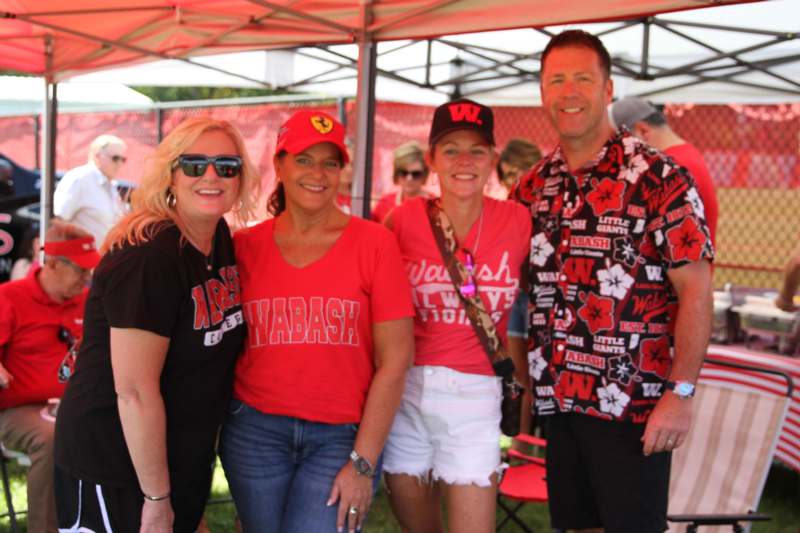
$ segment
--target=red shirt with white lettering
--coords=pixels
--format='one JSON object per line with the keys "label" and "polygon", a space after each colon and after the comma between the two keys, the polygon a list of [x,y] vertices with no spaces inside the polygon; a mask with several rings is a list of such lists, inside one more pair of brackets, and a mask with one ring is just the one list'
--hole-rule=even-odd
{"label": "red shirt with white lettering", "polygon": [[248,337],[245,349],[237,364],[234,391],[236,397],[262,412],[327,423],[359,423],[374,372],[372,325],[376,323],[413,316],[409,288],[404,275],[397,243],[389,231],[381,225],[352,216],[343,233],[322,258],[302,268],[294,267],[285,261],[274,240],[274,218],[237,233],[234,239],[240,275],[244,315],[248,326]]}
{"label": "red shirt with white lettering", "polygon": [[66,384],[58,382],[58,370],[68,351],[68,346],[59,334],[62,328],[67,329],[75,340],[81,336],[84,305],[87,291],[63,303],[54,302],[43,290],[38,281],[39,267],[31,270],[26,278],[0,284],[0,362],[13,377],[7,389],[0,389],[0,409],[35,403],[45,402],[48,398],[61,398]]}
{"label": "red shirt with white lettering", "polygon": [[[414,327],[415,331],[416,365],[445,366],[464,373],[494,375],[485,351],[471,325],[436,244],[425,209],[425,199],[413,197],[392,211],[392,226],[401,248],[416,311]],[[482,215],[473,225],[461,246],[470,251],[474,258],[477,287],[486,309],[495,321],[499,335],[504,343],[509,313],[518,291],[521,265],[527,257],[531,228],[531,220],[526,209],[518,204],[485,197]]]}
{"label": "red shirt with white lettering", "polygon": [[702,155],[694,146],[688,143],[685,143],[669,147],[663,151],[679,164],[687,169],[694,180],[696,188],[702,202],[701,216],[705,217],[710,234],[712,245],[714,245],[718,215],[718,203],[713,181]]}

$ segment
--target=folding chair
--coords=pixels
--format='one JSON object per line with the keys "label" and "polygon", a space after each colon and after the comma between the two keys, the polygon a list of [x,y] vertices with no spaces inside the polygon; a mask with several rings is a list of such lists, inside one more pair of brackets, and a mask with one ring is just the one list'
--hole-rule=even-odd
{"label": "folding chair", "polygon": [[[533,533],[532,529],[521,520],[518,515],[519,510],[527,503],[544,503],[548,500],[545,476],[545,466],[544,459],[526,454],[513,449],[508,449],[508,460],[514,460],[515,464],[510,465],[505,471],[498,487],[498,496],[497,501],[498,507],[504,511],[507,516],[496,526],[498,531],[510,522],[514,523],[523,531],[527,533]],[[537,437],[525,434],[520,434],[514,439],[536,447],[544,448],[547,444],[544,440]],[[510,500],[515,503],[508,503],[504,500]]]}
{"label": "folding chair", "polygon": [[17,515],[26,514],[26,510],[15,510],[13,504],[7,465],[15,459],[21,466],[31,467],[31,460],[26,454],[6,449],[4,445],[0,442],[0,469],[2,476],[2,480],[7,512],[0,514],[0,518],[9,518],[10,524],[10,533],[18,533]]}
{"label": "folding chair", "polygon": [[669,500],[670,532],[683,531],[681,524],[688,524],[685,532],[694,533],[699,526],[710,526],[703,531],[749,531],[750,522],[768,520],[768,516],[755,514],[772,461],[780,431],[786,415],[793,388],[791,376],[778,371],[707,357],[698,384],[694,404],[694,420],[686,441],[673,453]]}

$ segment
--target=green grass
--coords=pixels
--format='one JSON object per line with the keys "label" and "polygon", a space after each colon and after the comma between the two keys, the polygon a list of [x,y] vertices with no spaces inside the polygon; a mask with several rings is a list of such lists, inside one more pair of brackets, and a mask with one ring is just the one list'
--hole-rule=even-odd
{"label": "green grass", "polygon": [[[759,511],[773,516],[772,522],[756,524],[751,530],[755,533],[797,533],[800,529],[800,508],[797,504],[800,499],[800,475],[780,466],[772,466]],[[384,490],[380,490],[373,505],[365,532],[370,533],[401,533],[392,515]],[[234,521],[235,511],[232,503],[220,503],[207,506],[207,522],[213,533],[235,533]],[[547,506],[530,504],[524,507],[520,516],[538,532],[550,532]],[[15,508],[22,509],[26,507],[26,500],[24,471],[18,467],[11,465],[12,489]],[[226,481],[219,466],[216,471],[212,492],[212,499],[228,499],[229,495]],[[2,518],[0,522],[0,533],[6,533],[10,531],[8,518]],[[21,533],[26,533],[25,516],[19,519]],[[5,498],[0,498],[0,515],[6,512]],[[518,531],[513,524],[503,529],[511,533]],[[498,510],[498,518],[502,514]]]}

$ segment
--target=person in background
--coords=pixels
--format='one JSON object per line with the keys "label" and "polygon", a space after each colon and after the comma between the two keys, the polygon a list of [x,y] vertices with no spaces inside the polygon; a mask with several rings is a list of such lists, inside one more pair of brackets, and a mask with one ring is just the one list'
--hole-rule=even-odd
{"label": "person in background", "polygon": [[407,199],[420,196],[427,198],[428,194],[423,188],[427,180],[429,171],[421,146],[414,140],[401,145],[395,149],[393,156],[393,172],[392,179],[395,186],[399,186],[398,190],[388,193],[381,198],[373,209],[371,217],[376,222],[383,222],[387,216],[395,207],[400,205]]}
{"label": "person in background", "polygon": [[234,235],[249,339],[237,364],[233,399],[220,437],[220,455],[244,532],[323,533],[362,528],[380,477],[380,455],[402,393],[404,378],[413,356],[412,306],[395,237],[381,225],[342,212],[335,204],[342,168],[349,160],[344,141],[344,127],[328,114],[313,110],[296,111],[279,130],[273,162],[278,182],[267,206],[272,218]]}
{"label": "person in background", "polygon": [[511,196],[529,209],[533,218],[530,261],[529,359],[537,416],[547,419],[547,482],[551,523],[553,529],[604,529],[610,532],[660,533],[665,531],[671,452],[682,445],[691,426],[694,389],[710,337],[712,310],[711,263],[714,251],[693,181],[684,169],[625,130],[618,131],[610,124],[607,108],[613,93],[610,56],[598,37],[581,30],[569,30],[554,36],[543,51],[540,85],[544,109],[559,138],[559,145],[522,179]]}
{"label": "person in background", "polygon": [[119,173],[126,161],[126,143],[116,136],[105,134],[94,139],[89,148],[88,162],[67,172],[59,182],[54,192],[53,205],[54,213],[57,217],[82,227],[94,236],[96,246],[100,247],[104,241],[107,233],[125,212],[123,202],[112,183]]}
{"label": "person in background", "polygon": [[140,187],[133,193],[132,211],[111,230],[104,245],[105,255],[96,270],[86,307],[83,340],[74,372],[61,403],[56,421],[55,486],[60,527],[70,531],[113,531],[122,533],[193,533],[198,527],[210,489],[217,434],[231,393],[234,365],[245,335],[233,243],[223,214],[230,213],[242,225],[252,216],[260,180],[246,153],[242,137],[229,122],[196,116],[181,123],[164,138],[147,162]]}
{"label": "person in background", "polygon": [[345,144],[348,155],[347,161],[343,166],[341,170],[340,178],[335,201],[336,205],[346,214],[351,214],[352,196],[352,191],[354,175],[354,170],[352,160],[353,146],[349,139],[345,139]]}
{"label": "person in background", "polygon": [[21,252],[18,258],[14,261],[10,274],[10,281],[25,278],[31,268],[38,264],[39,259],[38,254],[40,250],[39,231],[38,224],[28,227],[25,231],[24,236],[20,244],[20,248]]}
{"label": "person in background", "polygon": [[[441,185],[441,199],[414,197],[392,211],[386,221],[399,241],[416,310],[414,333],[416,352],[413,368],[408,373],[403,398],[387,442],[384,465],[392,509],[405,532],[442,532],[442,498],[446,502],[449,531],[456,533],[481,533],[494,531],[497,482],[503,467],[500,454],[501,383],[468,314],[476,310],[477,303],[465,304],[462,298],[477,296],[494,324],[501,342],[505,342],[506,324],[522,278],[520,267],[526,263],[531,232],[528,211],[518,204],[484,197],[484,187],[497,163],[491,109],[470,100],[461,99],[439,106],[434,113],[426,159]],[[458,261],[466,274],[457,288],[440,251],[428,214],[435,211],[438,221],[443,216],[449,221],[456,243],[456,251],[447,262]],[[517,379],[525,384],[527,372],[524,358],[514,361]]]}
{"label": "person in background", "polygon": [[704,215],[714,245],[715,241],[718,213],[718,203],[714,184],[701,153],[691,144],[676,134],[669,125],[663,113],[649,102],[633,96],[620,99],[610,105],[609,110],[612,126],[616,128],[625,126],[635,135],[651,146],[663,152],[675,160],[675,162],[687,169],[689,174],[694,180],[700,202],[694,201],[699,212]]}
{"label": "person in background", "polygon": [[522,176],[528,173],[533,166],[540,160],[542,156],[541,152],[537,146],[526,139],[519,138],[515,138],[508,141],[500,156],[496,169],[498,180],[505,189],[507,197],[510,192]]}
{"label": "person in background", "polygon": [[82,333],[82,319],[87,290],[86,283],[100,258],[94,247],[94,238],[75,226],[54,220],[46,235],[44,263],[31,269],[23,279],[0,284],[0,440],[6,448],[26,453],[31,459],[31,466],[27,473],[28,533],[54,533],[57,529],[53,482],[53,457],[54,423],[42,414],[47,411],[49,400],[60,398],[70,376],[73,350]]}
{"label": "person in background", "polygon": [[795,303],[794,299],[800,285],[800,244],[792,252],[786,266],[782,286],[775,300],[775,305],[779,308],[787,312],[795,312],[799,310],[798,306]]}

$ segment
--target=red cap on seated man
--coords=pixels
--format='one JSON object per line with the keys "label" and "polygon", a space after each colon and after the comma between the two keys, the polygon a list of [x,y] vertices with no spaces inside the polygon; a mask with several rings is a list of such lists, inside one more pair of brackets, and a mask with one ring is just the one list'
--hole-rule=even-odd
{"label": "red cap on seated man", "polygon": [[68,356],[75,340],[81,338],[83,312],[89,278],[100,257],[94,246],[94,238],[76,226],[55,220],[46,236],[44,264],[31,269],[26,278],[0,284],[0,439],[5,447],[25,452],[31,457],[32,465],[28,475],[28,529],[30,533],[56,530],[54,497],[52,493],[53,463],[52,447],[54,424],[40,415],[49,398],[59,398],[63,393],[70,370],[61,367],[72,363]]}

